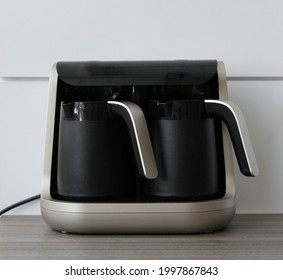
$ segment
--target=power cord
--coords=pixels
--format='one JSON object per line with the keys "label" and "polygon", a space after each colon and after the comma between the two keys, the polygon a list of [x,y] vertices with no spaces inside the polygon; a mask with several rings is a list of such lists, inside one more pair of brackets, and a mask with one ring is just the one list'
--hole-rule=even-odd
{"label": "power cord", "polygon": [[37,195],[33,196],[24,200],[20,201],[5,208],[1,210],[0,211],[0,216],[1,216],[5,213],[15,208],[32,201],[40,198],[40,195]]}

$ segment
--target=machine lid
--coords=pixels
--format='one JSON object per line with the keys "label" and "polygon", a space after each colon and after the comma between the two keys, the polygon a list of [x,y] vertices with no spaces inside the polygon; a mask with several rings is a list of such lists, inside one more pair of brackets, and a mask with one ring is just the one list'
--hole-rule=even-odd
{"label": "machine lid", "polygon": [[76,86],[127,86],[150,85],[199,85],[208,82],[217,72],[217,60],[175,60],[171,61],[103,61],[75,62],[57,62],[57,69],[58,75],[65,83]]}

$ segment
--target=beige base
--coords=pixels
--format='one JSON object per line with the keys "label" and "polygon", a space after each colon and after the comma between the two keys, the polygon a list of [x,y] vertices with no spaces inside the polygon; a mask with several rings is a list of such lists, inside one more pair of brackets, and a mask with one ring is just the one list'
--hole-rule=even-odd
{"label": "beige base", "polygon": [[125,204],[101,203],[69,203],[53,200],[47,200],[41,199],[41,209],[43,218],[51,228],[58,231],[74,233],[197,233],[214,231],[226,227],[232,219],[235,213],[235,205],[233,199],[222,199],[213,201],[190,203],[129,203]]}

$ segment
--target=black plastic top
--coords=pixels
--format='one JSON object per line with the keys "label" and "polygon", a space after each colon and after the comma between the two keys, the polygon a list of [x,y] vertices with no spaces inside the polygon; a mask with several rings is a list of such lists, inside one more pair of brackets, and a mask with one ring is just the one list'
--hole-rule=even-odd
{"label": "black plastic top", "polygon": [[76,86],[126,86],[149,85],[197,85],[202,84],[210,80],[217,72],[217,60],[195,60],[191,61],[185,60],[177,60],[173,61],[111,61],[103,62],[99,61],[87,62],[57,62],[57,69],[58,75],[65,83]]}

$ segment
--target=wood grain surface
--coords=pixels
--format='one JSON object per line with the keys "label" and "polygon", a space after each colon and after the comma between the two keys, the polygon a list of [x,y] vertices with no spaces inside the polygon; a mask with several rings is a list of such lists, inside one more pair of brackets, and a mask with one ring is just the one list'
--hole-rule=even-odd
{"label": "wood grain surface", "polygon": [[0,259],[95,259],[170,259],[174,260],[181,259],[244,259],[283,259],[283,214],[274,214],[256,215],[250,214],[248,215],[236,215],[229,227],[218,232],[202,234],[162,235],[87,235],[65,234],[51,230],[45,223],[40,216],[4,216],[0,218]]}

